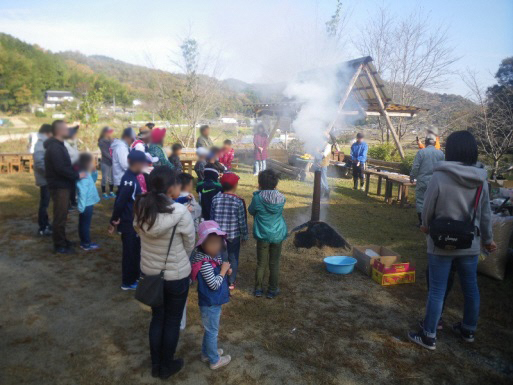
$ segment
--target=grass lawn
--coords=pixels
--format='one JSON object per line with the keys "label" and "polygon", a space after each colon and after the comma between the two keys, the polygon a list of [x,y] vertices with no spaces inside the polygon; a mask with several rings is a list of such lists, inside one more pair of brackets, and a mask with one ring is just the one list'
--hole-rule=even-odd
{"label": "grass lawn", "polygon": [[[205,384],[356,384],[379,383],[460,384],[513,383],[513,283],[511,271],[504,282],[479,276],[481,295],[481,318],[475,344],[469,345],[460,340],[447,329],[440,333],[436,352],[426,351],[408,342],[405,334],[422,317],[426,298],[425,269],[426,265],[425,240],[416,227],[415,210],[385,205],[380,198],[353,191],[349,180],[329,179],[334,191],[329,204],[322,204],[324,220],[340,231],[352,245],[384,244],[418,266],[416,284],[384,288],[357,271],[347,276],[330,275],[325,270],[321,258],[331,255],[344,255],[344,251],[329,248],[305,250],[295,248],[289,238],[284,245],[281,273],[281,295],[274,300],[257,299],[252,296],[256,259],[254,239],[244,245],[241,253],[239,282],[231,300],[223,309],[219,344],[234,359],[229,366],[213,373],[199,359],[202,334],[195,287],[191,288],[187,310],[187,328],[181,335],[177,356],[186,359],[186,367],[169,383],[190,385]],[[158,384],[162,381],[151,378],[147,330],[150,318],[149,310],[134,300],[133,293],[120,291],[121,243],[118,236],[109,236],[106,231],[113,201],[103,201],[96,206],[92,227],[93,239],[102,246],[99,251],[66,256],[51,253],[51,239],[35,237],[38,192],[33,184],[33,175],[0,175],[0,244],[1,298],[0,329],[2,336],[0,360],[0,384]],[[289,228],[302,223],[310,216],[312,184],[307,182],[281,181],[279,187],[287,197],[285,215]],[[444,318],[447,324],[460,320],[463,304],[461,291],[457,282],[448,300]],[[249,202],[257,181],[244,166],[241,171],[240,194]],[[77,240],[77,213],[71,213],[68,227],[70,239]]]}

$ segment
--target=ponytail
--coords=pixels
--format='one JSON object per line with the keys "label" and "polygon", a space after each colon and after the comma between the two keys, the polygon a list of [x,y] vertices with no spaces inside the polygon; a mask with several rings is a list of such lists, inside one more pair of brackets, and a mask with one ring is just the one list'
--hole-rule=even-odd
{"label": "ponytail", "polygon": [[147,225],[146,230],[150,230],[154,224],[159,213],[171,213],[175,210],[170,205],[170,201],[166,194],[169,188],[178,183],[176,173],[167,166],[158,166],[153,169],[149,176],[148,183],[148,193],[140,195],[136,198],[134,206],[134,212],[136,220],[136,225],[144,231],[143,225]]}

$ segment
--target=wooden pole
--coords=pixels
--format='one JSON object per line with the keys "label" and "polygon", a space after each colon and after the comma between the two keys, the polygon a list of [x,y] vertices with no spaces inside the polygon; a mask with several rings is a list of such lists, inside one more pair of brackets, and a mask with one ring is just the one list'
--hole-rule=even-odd
{"label": "wooden pole", "polygon": [[381,114],[385,119],[387,126],[389,130],[392,135],[400,156],[403,160],[405,157],[404,152],[397,134],[383,102],[380,95],[373,77],[367,66],[365,64],[364,70],[375,94],[377,99]]}
{"label": "wooden pole", "polygon": [[333,120],[328,127],[326,132],[329,134],[332,130],[336,121],[341,113],[347,100],[348,100],[350,94],[360,74],[364,64],[360,64],[355,72],[348,85],[344,94],[339,103],[336,116]]}

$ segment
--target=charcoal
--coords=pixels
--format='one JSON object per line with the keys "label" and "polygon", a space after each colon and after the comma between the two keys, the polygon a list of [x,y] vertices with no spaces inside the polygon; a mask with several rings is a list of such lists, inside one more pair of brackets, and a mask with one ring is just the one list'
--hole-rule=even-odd
{"label": "charcoal", "polygon": [[294,245],[299,248],[305,248],[309,249],[317,245],[317,240],[313,234],[308,228],[307,230],[295,233],[294,241]]}
{"label": "charcoal", "polygon": [[349,243],[336,231],[330,226],[327,223],[319,221],[320,222],[308,222],[308,227],[305,231],[295,232],[294,245],[299,248],[311,248],[315,246],[320,247],[327,246],[335,248],[341,248],[350,249]]}

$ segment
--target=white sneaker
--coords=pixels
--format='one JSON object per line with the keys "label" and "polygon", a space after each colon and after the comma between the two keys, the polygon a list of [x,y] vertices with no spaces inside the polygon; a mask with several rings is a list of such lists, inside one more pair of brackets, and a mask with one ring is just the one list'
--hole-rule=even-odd
{"label": "white sneaker", "polygon": [[216,364],[210,364],[210,369],[215,370],[227,365],[231,362],[231,356],[229,355],[225,355],[227,356],[221,356],[219,360]]}
{"label": "white sneaker", "polygon": [[[204,362],[208,362],[209,360],[208,356],[207,356],[202,353],[201,356],[201,361]],[[217,351],[220,357],[221,355],[222,357],[223,351],[224,353],[223,349],[219,348]]]}

